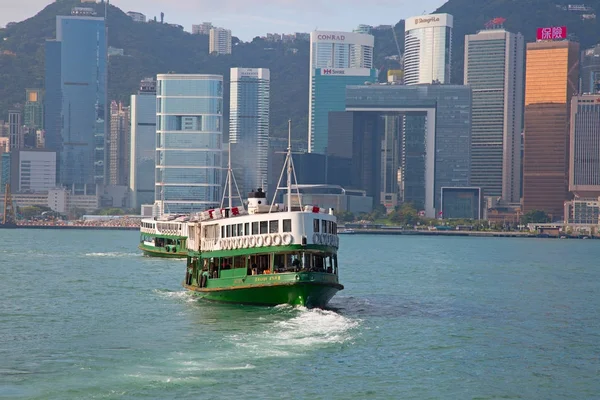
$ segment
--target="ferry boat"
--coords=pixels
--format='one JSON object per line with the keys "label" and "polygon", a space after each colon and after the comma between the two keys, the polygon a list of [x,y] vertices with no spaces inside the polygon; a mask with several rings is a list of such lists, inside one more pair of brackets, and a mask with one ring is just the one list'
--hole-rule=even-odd
{"label": "ferry boat", "polygon": [[311,307],[324,307],[343,286],[339,282],[337,221],[332,209],[301,205],[299,195],[297,206],[292,206],[291,176],[294,171],[290,145],[288,149],[284,171],[287,167],[287,205],[268,203],[265,192],[260,189],[249,193],[247,209],[232,206],[231,187],[232,174],[230,165],[228,170],[229,194],[229,207],[202,212],[197,221],[190,221],[187,228],[188,236],[187,244],[188,252],[184,288],[193,292],[203,299],[223,302],[271,306],[281,304],[287,304]]}
{"label": "ferry boat", "polygon": [[140,226],[140,243],[138,247],[147,256],[171,258],[180,258],[182,259],[187,257],[187,238],[188,222],[192,217],[183,215],[181,216],[164,216],[158,219],[148,218],[142,219]]}

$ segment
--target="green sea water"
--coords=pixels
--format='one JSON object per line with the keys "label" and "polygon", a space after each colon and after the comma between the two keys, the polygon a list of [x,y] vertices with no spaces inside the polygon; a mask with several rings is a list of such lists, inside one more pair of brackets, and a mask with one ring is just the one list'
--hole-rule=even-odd
{"label": "green sea water", "polygon": [[346,288],[332,300],[328,310],[310,310],[285,306],[267,308],[217,304],[198,300],[181,289],[185,261],[144,258],[137,250],[138,232],[126,231],[0,230],[0,398],[15,399],[592,399],[600,397],[600,241],[588,240],[345,235],[341,237],[340,278]]}

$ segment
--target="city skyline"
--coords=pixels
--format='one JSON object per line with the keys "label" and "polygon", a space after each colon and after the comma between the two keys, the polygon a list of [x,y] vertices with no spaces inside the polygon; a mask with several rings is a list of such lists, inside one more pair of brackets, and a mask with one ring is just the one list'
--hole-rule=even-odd
{"label": "city skyline", "polygon": [[[351,7],[338,7],[331,3],[324,4],[316,1],[289,1],[284,4],[272,1],[253,1],[243,2],[236,0],[227,0],[220,3],[220,8],[216,9],[206,0],[169,2],[162,0],[113,0],[109,2],[125,11],[135,11],[145,14],[149,20],[155,16],[160,19],[160,13],[165,12],[165,21],[182,25],[186,31],[191,32],[192,24],[198,24],[210,20],[213,24],[232,30],[232,35],[249,42],[256,36],[262,36],[269,32],[287,33],[312,31],[316,29],[329,30],[350,31],[360,24],[378,25],[383,24],[395,24],[400,20],[415,15],[432,13],[447,1],[441,0],[424,0],[418,3],[407,0],[379,0],[366,4],[354,0],[350,2]],[[49,4],[51,0],[25,0],[19,3],[3,4],[0,16],[0,28],[10,22],[18,22],[31,17]]]}

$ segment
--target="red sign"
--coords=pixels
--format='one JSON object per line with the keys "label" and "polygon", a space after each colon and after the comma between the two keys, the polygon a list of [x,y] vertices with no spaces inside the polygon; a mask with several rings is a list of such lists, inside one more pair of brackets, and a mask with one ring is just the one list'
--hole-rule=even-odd
{"label": "red sign", "polygon": [[546,27],[537,29],[537,41],[559,40],[567,38],[567,26],[557,26],[555,27]]}

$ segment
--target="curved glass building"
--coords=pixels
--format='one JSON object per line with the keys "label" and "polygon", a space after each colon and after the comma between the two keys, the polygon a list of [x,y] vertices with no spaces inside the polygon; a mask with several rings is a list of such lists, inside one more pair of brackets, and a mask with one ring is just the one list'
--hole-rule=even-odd
{"label": "curved glass building", "polygon": [[179,74],[163,74],[157,76],[157,111],[155,199],[161,214],[186,214],[216,207],[220,204],[221,181],[222,123],[223,101],[223,77],[219,75]]}
{"label": "curved glass building", "polygon": [[404,82],[406,85],[439,83],[450,84],[453,16],[449,14],[432,14],[407,18],[405,22]]}

